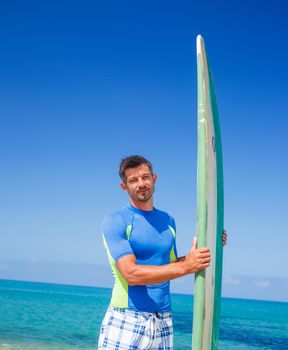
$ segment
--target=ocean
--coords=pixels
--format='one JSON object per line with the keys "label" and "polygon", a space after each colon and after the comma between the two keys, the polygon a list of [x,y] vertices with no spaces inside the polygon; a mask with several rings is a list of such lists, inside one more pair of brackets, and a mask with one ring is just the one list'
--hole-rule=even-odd
{"label": "ocean", "polygon": [[[0,280],[0,349],[11,350],[50,350],[83,349],[88,350],[97,349],[97,341],[101,322],[109,302],[111,294],[111,289],[18,281]],[[221,319],[219,349],[240,350],[265,350],[272,349],[283,350],[288,349],[288,303],[224,298],[221,305]],[[175,350],[191,349],[191,340],[192,318],[191,313],[193,302],[193,297],[189,295],[172,294],[172,298],[175,334],[174,338]]]}

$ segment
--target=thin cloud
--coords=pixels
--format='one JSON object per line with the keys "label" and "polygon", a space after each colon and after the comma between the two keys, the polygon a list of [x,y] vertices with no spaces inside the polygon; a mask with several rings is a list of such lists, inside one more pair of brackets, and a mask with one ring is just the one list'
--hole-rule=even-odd
{"label": "thin cloud", "polygon": [[271,284],[272,282],[270,280],[264,279],[266,280],[260,280],[254,281],[253,285],[259,288],[268,288]]}
{"label": "thin cloud", "polygon": [[223,278],[223,282],[224,284],[235,285],[240,285],[242,283],[240,279],[239,278],[228,275],[224,275]]}

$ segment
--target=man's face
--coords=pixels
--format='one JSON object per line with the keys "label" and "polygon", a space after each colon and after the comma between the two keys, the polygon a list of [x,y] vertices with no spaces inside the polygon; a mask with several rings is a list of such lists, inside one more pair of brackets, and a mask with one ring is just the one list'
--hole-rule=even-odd
{"label": "man's face", "polygon": [[127,169],[125,173],[126,177],[126,182],[121,182],[121,187],[126,191],[127,191],[132,200],[137,202],[144,202],[148,201],[152,198],[155,188],[154,186],[157,178],[156,174],[152,174],[147,164],[143,164],[137,167]]}

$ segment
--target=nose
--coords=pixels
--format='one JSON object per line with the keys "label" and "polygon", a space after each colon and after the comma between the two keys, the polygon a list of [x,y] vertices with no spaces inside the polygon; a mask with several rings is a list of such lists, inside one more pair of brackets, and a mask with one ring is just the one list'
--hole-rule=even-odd
{"label": "nose", "polygon": [[141,178],[143,177],[139,177],[138,179],[138,183],[139,187],[146,186],[145,181]]}

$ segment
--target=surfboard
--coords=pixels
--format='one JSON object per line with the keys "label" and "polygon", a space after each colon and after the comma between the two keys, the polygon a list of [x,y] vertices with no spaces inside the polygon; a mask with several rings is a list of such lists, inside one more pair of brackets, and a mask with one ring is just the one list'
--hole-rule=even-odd
{"label": "surfboard", "polygon": [[222,149],[218,111],[214,86],[211,70],[207,59],[203,37],[197,35],[197,70],[198,92],[198,144],[197,167],[197,248],[206,246],[210,249],[211,255],[211,264],[208,268],[196,274],[195,278],[194,291],[193,326],[192,335],[192,350],[204,350],[217,349],[218,345],[220,312],[221,296],[223,251],[222,238],[224,219],[223,178]]}

